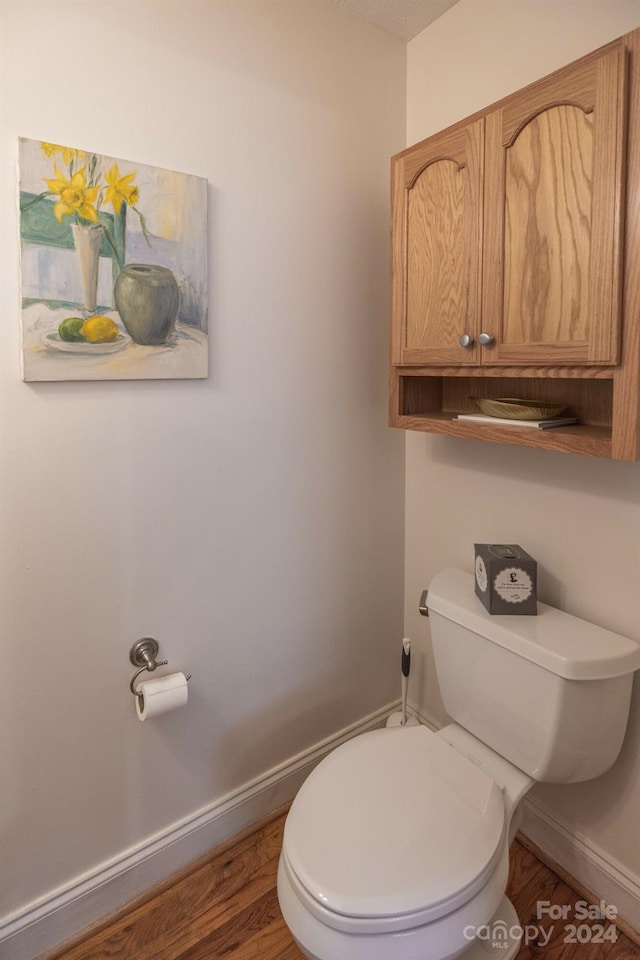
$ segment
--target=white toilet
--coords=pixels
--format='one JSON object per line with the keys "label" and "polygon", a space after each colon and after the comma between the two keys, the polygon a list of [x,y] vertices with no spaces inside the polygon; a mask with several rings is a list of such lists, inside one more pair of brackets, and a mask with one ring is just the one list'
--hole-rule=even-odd
{"label": "white toilet", "polygon": [[625,734],[634,671],[640,668],[640,647],[635,642],[540,603],[537,617],[490,616],[475,596],[473,576],[450,568],[433,578],[428,594],[432,641],[441,692],[447,712],[454,721],[436,734],[424,726],[384,728],[360,735],[336,749],[307,777],[287,816],[278,873],[278,895],[284,919],[304,955],[312,960],[447,960],[464,954],[465,960],[488,960],[488,954],[508,960],[518,952],[519,934],[517,915],[504,895],[508,877],[508,849],[517,827],[514,815],[518,803],[535,781],[566,783],[591,779],[605,772],[615,762]]}

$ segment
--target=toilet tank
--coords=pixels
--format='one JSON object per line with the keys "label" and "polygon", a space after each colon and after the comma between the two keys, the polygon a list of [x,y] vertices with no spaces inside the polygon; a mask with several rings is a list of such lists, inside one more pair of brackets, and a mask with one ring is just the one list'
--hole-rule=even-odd
{"label": "toilet tank", "polygon": [[445,708],[452,719],[536,781],[567,783],[588,780],[605,772],[615,761],[623,741],[628,716],[634,670],[640,669],[640,647],[636,642],[539,602],[537,616],[490,616],[474,593],[474,576],[450,567],[435,576],[429,587],[427,600],[437,675]]}

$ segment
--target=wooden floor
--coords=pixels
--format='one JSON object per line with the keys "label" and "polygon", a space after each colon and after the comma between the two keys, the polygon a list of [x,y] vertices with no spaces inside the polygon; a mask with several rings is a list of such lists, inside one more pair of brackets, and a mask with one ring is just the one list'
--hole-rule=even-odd
{"label": "wooden floor", "polygon": [[[45,954],[40,960],[216,960],[304,960],[292,941],[279,910],[276,892],[276,872],[285,815],[281,813],[222,848],[154,890],[152,896],[98,925],[78,943]],[[508,893],[518,913],[522,927],[532,926],[530,942],[522,946],[517,960],[638,960],[640,949],[614,924],[576,918],[574,904],[583,898],[516,840],[512,848]],[[558,907],[567,906],[567,921],[536,918],[537,902],[545,900]]]}

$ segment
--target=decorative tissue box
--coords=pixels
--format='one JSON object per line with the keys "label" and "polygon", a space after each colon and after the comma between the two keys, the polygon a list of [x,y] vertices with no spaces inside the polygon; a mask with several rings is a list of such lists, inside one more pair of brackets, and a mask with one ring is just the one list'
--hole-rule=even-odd
{"label": "decorative tissue box", "polygon": [[492,544],[475,544],[475,592],[491,615],[537,615],[537,562],[518,545]]}

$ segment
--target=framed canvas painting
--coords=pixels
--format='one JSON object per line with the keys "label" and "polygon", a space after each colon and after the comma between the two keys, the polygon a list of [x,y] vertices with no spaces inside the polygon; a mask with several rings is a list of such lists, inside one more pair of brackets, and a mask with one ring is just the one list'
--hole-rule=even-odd
{"label": "framed canvas painting", "polygon": [[208,376],[207,289],[207,181],[203,178],[105,156],[78,148],[21,138],[19,142],[19,195],[23,379],[27,381],[180,378],[204,378]]}

